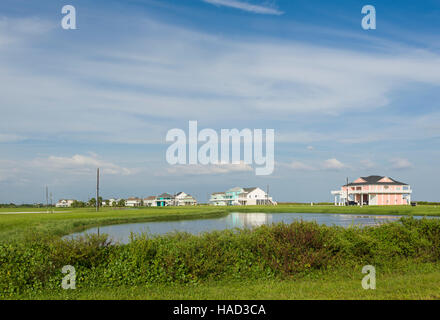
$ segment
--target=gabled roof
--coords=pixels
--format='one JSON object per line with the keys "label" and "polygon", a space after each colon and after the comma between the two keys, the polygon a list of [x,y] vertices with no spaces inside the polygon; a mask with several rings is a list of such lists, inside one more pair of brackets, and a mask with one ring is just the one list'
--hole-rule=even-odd
{"label": "gabled roof", "polygon": [[239,187],[236,187],[232,188],[226,191],[227,192],[237,192],[243,190],[243,188]]}
{"label": "gabled roof", "polygon": [[173,196],[167,193],[164,193],[160,195],[159,194],[158,198],[173,198]]}
{"label": "gabled roof", "polygon": [[247,193],[249,193],[257,189],[259,187],[252,187],[250,188],[243,188],[243,190]]}
{"label": "gabled roof", "polygon": [[150,196],[144,199],[145,200],[155,200],[156,198],[156,196]]}
{"label": "gabled roof", "polygon": [[[356,181],[366,181],[364,182],[352,182],[347,185],[343,185],[346,186],[352,186],[369,185],[373,184],[378,185],[408,185],[408,184],[401,182],[400,182],[389,177],[383,176],[372,175],[372,176],[365,177],[361,177],[362,180],[357,179]],[[383,181],[380,180],[385,180]]]}

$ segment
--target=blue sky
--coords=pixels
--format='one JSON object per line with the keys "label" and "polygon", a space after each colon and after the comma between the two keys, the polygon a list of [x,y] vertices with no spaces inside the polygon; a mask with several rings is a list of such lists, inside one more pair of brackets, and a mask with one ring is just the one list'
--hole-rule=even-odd
{"label": "blue sky", "polygon": [[[98,165],[102,171],[102,193],[104,197],[147,196],[164,192],[186,191],[206,202],[207,194],[238,186],[270,186],[272,196],[279,201],[331,201],[330,191],[341,185],[347,176],[351,179],[372,174],[386,175],[413,185],[415,200],[439,201],[437,182],[440,178],[438,166],[440,153],[440,1],[273,1],[216,0],[108,1],[38,1],[5,0],[0,3],[0,193],[0,203],[44,202],[44,185],[48,185],[55,198],[73,198],[86,200],[94,195],[94,170]],[[269,176],[258,176],[247,168],[181,168],[176,172],[165,160],[167,130],[175,128],[187,129],[189,120],[197,120],[200,128],[224,129],[275,128],[275,172]],[[77,30],[63,30],[60,25],[62,6],[73,3],[77,11]],[[369,3],[377,9],[377,29],[366,31],[361,28],[361,8]]]}

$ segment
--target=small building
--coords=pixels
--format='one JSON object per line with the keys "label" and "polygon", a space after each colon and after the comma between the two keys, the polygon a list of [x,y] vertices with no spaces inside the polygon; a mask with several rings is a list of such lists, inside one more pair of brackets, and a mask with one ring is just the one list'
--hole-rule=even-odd
{"label": "small building", "polygon": [[352,182],[342,186],[340,190],[333,191],[331,192],[335,199],[335,205],[410,205],[412,191],[410,186],[406,183],[400,182],[389,177],[372,175],[374,176],[361,177]]}
{"label": "small building", "polygon": [[144,205],[144,206],[149,207],[156,207],[157,205],[156,200],[156,196],[150,196],[148,197],[143,199]]}
{"label": "small building", "polygon": [[256,187],[252,187],[254,188],[243,188],[243,192],[239,194],[238,199],[239,204],[242,205],[258,205],[275,204],[272,199],[265,191],[260,188]]}
{"label": "small building", "polygon": [[71,207],[75,200],[72,200],[63,199],[59,200],[55,205],[58,209],[59,208]]}
{"label": "small building", "polygon": [[[102,207],[109,206],[116,206],[121,199],[119,199],[109,198],[111,199],[103,200],[101,204]],[[112,204],[115,203],[114,205]]]}
{"label": "small building", "polygon": [[178,192],[174,197],[174,205],[177,206],[193,206],[197,205],[197,202],[195,198],[190,195],[183,192]]}
{"label": "small building", "polygon": [[256,187],[246,188],[238,187],[230,189],[223,193],[221,192],[217,192],[212,194],[210,200],[211,205],[215,205],[219,206],[226,205],[230,206],[237,205],[275,205],[277,204],[265,191],[260,188]]}
{"label": "small building", "polygon": [[192,206],[197,205],[197,200],[192,196],[184,192],[180,192],[175,195],[172,195],[168,193],[164,193],[158,196],[151,196],[143,199],[144,206],[153,207],[177,206]]}
{"label": "small building", "polygon": [[125,206],[130,207],[138,207],[142,206],[142,199],[135,197],[130,197],[132,198],[128,198],[125,202]]}
{"label": "small building", "polygon": [[173,206],[174,204],[174,196],[170,194],[166,193],[164,193],[156,197],[155,202],[156,202],[156,206],[160,207],[169,206]]}
{"label": "small building", "polygon": [[211,205],[218,206],[226,206],[227,204],[226,193],[224,192],[216,192],[212,194],[209,201]]}

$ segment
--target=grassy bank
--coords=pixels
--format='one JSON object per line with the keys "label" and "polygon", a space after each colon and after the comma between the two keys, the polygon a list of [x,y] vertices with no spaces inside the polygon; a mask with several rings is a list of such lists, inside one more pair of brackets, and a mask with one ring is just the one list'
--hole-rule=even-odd
{"label": "grassy bank", "polygon": [[[439,298],[440,270],[440,220],[422,220],[408,219],[403,222],[363,229],[319,226],[313,223],[295,223],[291,225],[264,226],[254,230],[212,232],[201,236],[178,234],[151,239],[144,234],[127,245],[113,245],[101,236],[68,241],[60,240],[61,236],[96,226],[125,223],[221,217],[231,211],[250,212],[276,212],[400,215],[407,216],[418,215],[440,216],[439,206],[395,207],[347,207],[291,205],[282,205],[274,207],[211,207],[116,209],[107,208],[97,213],[91,208],[75,209],[55,209],[56,213],[46,213],[45,209],[0,208],[0,298],[47,299],[357,299],[422,299]],[[361,267],[368,264],[376,266],[378,274],[378,289],[373,291],[365,291],[360,287]],[[61,290],[61,267],[68,264],[75,266],[77,274],[77,289],[70,291]]]}
{"label": "grassy bank", "polygon": [[354,269],[348,272],[325,274],[319,274],[319,278],[315,277],[306,277],[288,280],[272,280],[214,281],[188,285],[169,285],[159,284],[132,286],[125,286],[114,288],[84,288],[80,290],[47,290],[37,293],[31,292],[13,297],[21,299],[40,299],[44,300],[53,299],[78,299],[87,300],[94,299],[105,300],[109,299],[116,300],[242,300],[276,300],[313,299],[341,299],[345,300],[356,299],[372,299],[376,300],[391,299],[440,299],[440,264],[425,263],[408,265],[401,269],[383,273],[379,268],[377,275],[377,290],[364,290],[361,286],[362,276],[360,269]]}
{"label": "grassy bank", "polygon": [[[220,288],[219,296],[229,291],[249,296],[261,289],[268,294],[273,288],[275,297],[287,294],[285,290],[304,287],[306,282],[315,283],[315,290],[303,292],[309,298],[319,297],[319,286],[327,287],[322,294],[344,282],[346,296],[354,285],[359,286],[360,271],[364,265],[373,265],[389,282],[390,289],[402,284],[407,275],[414,285],[408,290],[421,298],[418,280],[427,283],[434,280],[438,285],[440,254],[440,220],[404,218],[401,223],[392,223],[378,227],[354,228],[330,227],[298,222],[289,225],[281,224],[261,227],[251,230],[213,232],[198,236],[187,234],[178,234],[149,238],[145,235],[136,238],[128,245],[112,245],[102,236],[92,236],[78,240],[62,240],[56,237],[30,239],[17,243],[0,245],[0,293],[3,298],[46,296],[56,298],[65,293],[60,288],[63,275],[60,270],[65,265],[72,265],[76,268],[77,288],[73,295],[110,297],[119,294],[128,298],[132,290],[139,293],[145,288],[156,288],[157,295],[152,297],[170,297],[172,287],[181,288],[172,292],[183,292],[187,288],[188,297],[197,297],[212,286]],[[416,268],[426,267],[427,271],[423,277],[419,271],[412,273],[407,269],[412,266]],[[400,272],[403,277],[400,282],[390,276]],[[428,287],[427,295],[433,294],[432,287]],[[247,287],[242,285],[251,283],[255,285]],[[260,288],[268,284],[266,291]]]}
{"label": "grassy bank", "polygon": [[[92,208],[84,208],[78,209],[70,208],[62,209],[56,208],[54,213],[46,213],[46,209],[28,208],[0,208],[0,242],[15,240],[21,240],[31,233],[60,236],[81,231],[93,227],[114,224],[183,219],[211,218],[225,215],[230,211],[243,212],[269,212],[326,213],[354,214],[393,215],[419,215],[440,216],[440,206],[419,206],[415,207],[405,206],[399,206],[345,207],[298,205],[281,205],[277,206],[224,207],[215,207],[203,206],[197,207],[141,208],[137,209],[119,208],[104,208],[98,213]],[[16,212],[33,212],[39,211],[42,213],[18,213]]]}
{"label": "grassy bank", "polygon": [[[153,208],[131,209],[126,208],[120,209],[107,208],[97,212],[93,209],[88,208],[74,209],[55,209],[55,213],[48,213],[42,208],[39,213],[34,213],[37,209],[20,210],[12,211],[9,209],[0,209],[0,242],[11,241],[21,241],[31,234],[61,236],[98,226],[117,224],[142,222],[187,219],[197,219],[219,217],[228,213],[224,210],[210,207],[206,208],[196,207],[190,208]],[[25,211],[32,213],[13,213]]]}

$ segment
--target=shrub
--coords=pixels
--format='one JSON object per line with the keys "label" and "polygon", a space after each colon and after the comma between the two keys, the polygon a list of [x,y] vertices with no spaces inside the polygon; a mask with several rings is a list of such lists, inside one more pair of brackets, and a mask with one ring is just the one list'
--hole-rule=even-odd
{"label": "shrub", "polygon": [[197,236],[185,233],[177,233],[156,237],[145,235],[132,236],[132,241],[125,245],[112,245],[105,235],[98,236],[94,235],[72,240],[63,240],[49,237],[29,238],[24,243],[0,244],[0,296],[6,296],[49,288],[59,289],[63,275],[60,268],[65,265],[72,265],[76,268],[78,288],[85,287],[134,285],[158,283],[192,283],[215,279],[254,279],[295,277],[312,274],[317,271],[338,268],[357,267],[369,264],[387,268],[409,261],[420,262],[438,262],[440,258],[440,220],[405,218],[400,221],[376,227],[354,227],[346,228],[321,226],[315,223],[297,222],[290,224],[277,224],[253,229],[216,231]]}

